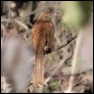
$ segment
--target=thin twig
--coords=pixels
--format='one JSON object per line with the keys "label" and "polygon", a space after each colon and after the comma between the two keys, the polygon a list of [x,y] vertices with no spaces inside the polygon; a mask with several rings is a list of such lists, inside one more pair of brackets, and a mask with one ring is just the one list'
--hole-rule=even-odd
{"label": "thin twig", "polygon": [[53,75],[55,75],[56,72],[61,68],[64,63],[65,62],[72,57],[70,56],[72,55],[69,56],[64,59],[62,60],[64,61],[61,61],[52,73],[45,81],[45,84],[47,84],[47,82],[51,79]]}
{"label": "thin twig", "polygon": [[60,50],[60,49],[65,47],[72,42],[78,37],[77,36],[73,37],[69,42],[68,40],[66,43],[59,46],[50,50],[51,51],[46,52],[46,54],[52,53],[52,52]]}
{"label": "thin twig", "polygon": [[76,41],[76,46],[74,50],[74,53],[72,62],[71,73],[73,75],[70,76],[69,85],[67,90],[67,94],[68,93],[72,92],[73,86],[74,76],[73,76],[75,73],[76,66],[77,62],[77,58],[79,46],[82,38],[82,30],[79,34],[78,39]]}
{"label": "thin twig", "polygon": [[1,19],[1,23],[5,22],[10,23],[14,22],[21,26],[22,27],[27,31],[29,31],[29,29],[25,24],[20,21],[16,19]]}
{"label": "thin twig", "polygon": [[[46,6],[43,8],[37,9],[32,12],[27,14],[27,15],[15,18],[14,17],[14,21],[15,19],[18,20],[32,15],[41,11],[43,11],[48,8],[52,6]],[[6,21],[10,22],[12,19],[1,19],[1,22],[8,22]]]}
{"label": "thin twig", "polygon": [[29,31],[29,29],[25,24],[20,21],[16,19],[14,21],[21,26],[25,28],[23,29],[27,29],[25,30]]}
{"label": "thin twig", "polygon": [[[51,6],[47,6],[49,5],[46,6],[42,8],[37,9],[32,12],[27,14],[27,15],[16,18],[19,19],[30,16],[34,14],[45,10],[50,7],[53,7]],[[56,7],[55,6],[55,8],[56,8]]]}
{"label": "thin twig", "polygon": [[55,49],[53,51],[59,50],[64,47],[71,43],[71,42],[77,38],[77,36],[74,37],[69,41]]}

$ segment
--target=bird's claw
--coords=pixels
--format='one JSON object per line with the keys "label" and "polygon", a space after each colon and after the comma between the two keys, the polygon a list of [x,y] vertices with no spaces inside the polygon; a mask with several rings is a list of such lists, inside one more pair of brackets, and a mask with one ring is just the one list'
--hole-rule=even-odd
{"label": "bird's claw", "polygon": [[46,46],[44,47],[44,51],[46,51],[50,48],[47,46]]}

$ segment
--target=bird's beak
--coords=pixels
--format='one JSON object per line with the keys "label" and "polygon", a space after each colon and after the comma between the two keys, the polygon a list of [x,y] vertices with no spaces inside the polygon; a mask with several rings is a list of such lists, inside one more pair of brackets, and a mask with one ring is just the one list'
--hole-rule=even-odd
{"label": "bird's beak", "polygon": [[54,11],[53,16],[56,16],[58,14],[55,12]]}
{"label": "bird's beak", "polygon": [[60,12],[55,12],[54,11],[53,16],[61,16],[63,14]]}

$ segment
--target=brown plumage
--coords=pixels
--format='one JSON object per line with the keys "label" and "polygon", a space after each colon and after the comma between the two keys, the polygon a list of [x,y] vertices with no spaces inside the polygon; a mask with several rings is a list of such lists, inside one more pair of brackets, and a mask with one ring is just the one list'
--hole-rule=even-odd
{"label": "brown plumage", "polygon": [[32,39],[33,46],[36,54],[36,60],[34,70],[34,83],[37,84],[43,84],[44,80],[44,51],[49,49],[50,48],[51,48],[54,36],[54,25],[52,21],[52,18],[54,14],[54,11],[52,9],[48,9],[48,10],[40,14],[37,20],[32,29],[33,34]]}

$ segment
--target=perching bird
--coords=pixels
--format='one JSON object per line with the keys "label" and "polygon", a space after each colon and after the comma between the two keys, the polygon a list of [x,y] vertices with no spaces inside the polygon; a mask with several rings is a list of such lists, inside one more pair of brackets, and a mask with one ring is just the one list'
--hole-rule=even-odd
{"label": "perching bird", "polygon": [[39,16],[32,29],[33,34],[32,39],[33,46],[35,51],[36,57],[36,59],[34,69],[34,83],[37,84],[43,84],[44,82],[44,52],[48,50],[48,49],[52,47],[52,43],[54,38],[54,30],[55,32],[54,27],[54,25],[52,21],[52,19],[54,16],[55,14],[56,16],[56,11],[53,11],[55,10],[49,8],[49,9],[41,13]]}

